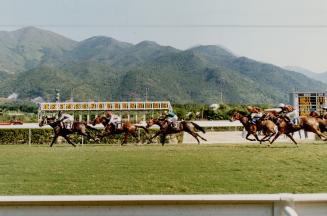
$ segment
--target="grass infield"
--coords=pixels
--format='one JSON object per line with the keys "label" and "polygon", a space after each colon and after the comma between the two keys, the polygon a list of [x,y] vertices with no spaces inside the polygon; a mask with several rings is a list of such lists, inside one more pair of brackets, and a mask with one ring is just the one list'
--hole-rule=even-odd
{"label": "grass infield", "polygon": [[74,148],[67,144],[55,145],[52,149],[45,145],[0,145],[0,195],[44,195],[111,194],[223,194],[246,193],[310,193],[327,192],[327,142],[317,142],[309,144],[301,144],[299,148],[291,144],[276,144],[270,148],[257,144],[196,145],[186,144],[167,145],[163,147],[159,145],[144,145],[138,146],[131,144],[123,147],[108,145],[85,145]]}

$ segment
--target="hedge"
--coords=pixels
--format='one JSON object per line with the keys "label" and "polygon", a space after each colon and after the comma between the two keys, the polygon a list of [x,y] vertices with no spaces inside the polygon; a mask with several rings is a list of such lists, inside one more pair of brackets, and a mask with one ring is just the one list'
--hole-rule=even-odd
{"label": "hedge", "polygon": [[[31,144],[51,144],[54,134],[53,129],[48,129],[40,128],[38,129],[0,129],[0,144],[29,144],[29,130],[31,130]],[[124,137],[124,133],[119,135],[111,135],[102,139],[100,143],[113,144],[120,144]],[[73,142],[77,143],[81,143],[88,144],[95,143],[94,141],[82,136],[75,133],[69,136]],[[150,136],[153,136],[157,129],[150,129],[148,134],[145,133],[143,129],[140,129],[139,132],[140,143],[147,143]],[[242,130],[242,127],[212,127],[204,129],[207,131],[237,131]],[[183,133],[177,133],[179,134],[168,135],[166,141],[168,143],[173,140],[174,142],[181,143],[183,142]],[[136,143],[135,137],[129,136],[128,143]],[[164,138],[162,136],[152,140],[155,143],[160,143],[160,140]],[[93,137],[97,136],[95,131],[90,131]],[[59,138],[56,142],[67,142],[63,139]],[[101,130],[98,132],[101,133]]]}
{"label": "hedge", "polygon": [[[29,144],[29,130],[31,130],[31,144],[49,144],[53,141],[54,133],[52,129],[0,129],[0,144]],[[100,143],[113,144],[120,144],[124,138],[124,134],[117,135],[111,135],[103,138]],[[94,141],[80,135],[76,133],[69,135],[69,136],[73,142],[78,143],[85,143],[83,144],[95,143]],[[149,130],[149,134],[145,134],[144,130],[140,130],[139,134],[140,142],[143,143],[147,143],[149,137],[154,135],[157,130]],[[182,143],[183,138],[182,133],[169,136],[167,136],[167,142],[175,137],[177,139],[178,143]],[[129,136],[128,141],[130,143],[135,143],[136,141],[135,137]],[[161,138],[163,137],[159,137],[153,140],[154,143],[159,143]],[[62,138],[58,138],[57,142],[67,142]],[[95,132],[92,132],[92,136],[95,137]],[[101,131],[98,132],[101,133]]]}

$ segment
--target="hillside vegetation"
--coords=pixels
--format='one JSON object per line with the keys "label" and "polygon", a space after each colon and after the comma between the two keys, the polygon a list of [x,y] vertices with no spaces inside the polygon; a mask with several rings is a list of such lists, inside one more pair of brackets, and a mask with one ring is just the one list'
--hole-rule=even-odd
{"label": "hillside vegetation", "polygon": [[219,102],[232,103],[241,103],[270,104],[280,102],[288,102],[288,93],[295,91],[326,91],[327,87],[323,83],[309,78],[302,74],[286,70],[270,64],[260,62],[244,57],[239,57],[218,46],[200,46],[185,50],[179,50],[169,46],[162,46],[154,42],[148,41],[141,42],[136,45],[118,41],[112,38],[103,36],[97,36],[78,42],[72,40],[51,32],[32,27],[28,27],[12,32],[0,32],[0,97],[5,97],[16,91],[24,99],[40,96],[48,100],[54,100],[55,89],[59,89],[63,100],[68,100],[72,95],[76,101],[95,100],[145,100],[145,89],[149,88],[148,99],[153,100],[169,100],[175,103],[215,103]]}

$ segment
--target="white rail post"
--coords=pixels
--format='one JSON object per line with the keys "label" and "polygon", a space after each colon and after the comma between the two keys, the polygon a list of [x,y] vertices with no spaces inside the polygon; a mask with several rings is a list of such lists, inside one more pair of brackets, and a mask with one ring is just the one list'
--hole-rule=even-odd
{"label": "white rail post", "polygon": [[298,215],[294,209],[295,208],[293,208],[289,206],[285,206],[283,210],[284,214],[284,215],[289,216],[298,216]]}
{"label": "white rail post", "polygon": [[294,208],[294,198],[292,194],[281,194],[280,197],[281,204],[280,207],[280,216],[298,216],[298,215]]}
{"label": "white rail post", "polygon": [[30,147],[31,145],[31,128],[29,128],[29,134],[28,132],[29,136],[28,134],[29,138],[28,143]]}

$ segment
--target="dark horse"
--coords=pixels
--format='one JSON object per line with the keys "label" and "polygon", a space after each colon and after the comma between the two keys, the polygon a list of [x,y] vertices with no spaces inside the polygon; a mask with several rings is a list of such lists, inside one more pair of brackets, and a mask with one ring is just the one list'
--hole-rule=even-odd
{"label": "dark horse", "polygon": [[144,129],[147,134],[148,132],[148,131],[146,127],[141,125],[133,124],[130,122],[125,122],[123,123],[121,128],[114,128],[116,127],[112,124],[113,123],[109,124],[107,118],[104,116],[98,116],[93,120],[92,125],[94,126],[97,124],[103,124],[104,128],[105,126],[103,133],[97,136],[97,137],[101,139],[106,136],[108,136],[114,134],[120,134],[124,133],[124,139],[122,143],[120,144],[122,145],[127,143],[128,136],[131,135],[135,138],[136,138],[137,142],[139,142],[137,134],[137,129],[140,128]]}
{"label": "dark horse", "polygon": [[[258,120],[256,124],[254,124],[250,122],[251,118],[244,112],[240,111],[236,111],[238,112],[235,112],[230,120],[232,121],[239,120],[247,132],[246,139],[252,141],[259,141],[260,143],[264,141],[269,141],[269,140],[272,136],[276,134],[275,128],[275,124],[270,120],[262,118]],[[261,139],[258,138],[257,132],[262,130],[265,136]],[[255,139],[250,139],[249,136],[251,135],[255,137]]]}
{"label": "dark horse", "polygon": [[305,131],[313,132],[313,133],[317,134],[320,139],[326,140],[326,135],[322,134],[319,128],[319,124],[318,120],[314,117],[302,116],[299,117],[299,124],[297,125],[293,125],[288,122],[283,116],[278,115],[278,113],[273,112],[269,112],[271,113],[268,113],[267,118],[273,120],[271,121],[275,122],[278,127],[278,132],[270,143],[271,145],[281,134],[285,134],[287,136],[297,145],[297,142],[296,142],[291,134],[302,129]]}
{"label": "dark horse", "polygon": [[72,142],[68,136],[69,135],[73,133],[77,133],[81,135],[85,136],[91,139],[95,140],[90,134],[87,130],[88,129],[98,131],[97,129],[93,128],[85,123],[87,122],[82,122],[74,121],[71,129],[63,128],[60,124],[60,123],[55,117],[51,117],[43,116],[39,124],[40,128],[41,127],[45,125],[49,125],[53,128],[54,132],[54,137],[51,144],[50,143],[50,148],[55,143],[56,139],[60,136],[64,137],[67,141],[67,142],[75,147],[77,146]]}
{"label": "dark horse", "polygon": [[164,139],[162,140],[161,144],[164,145],[166,135],[171,134],[178,133],[184,131],[188,133],[194,137],[197,141],[199,145],[200,143],[200,142],[198,138],[199,136],[202,140],[207,141],[206,139],[199,135],[196,131],[196,130],[200,130],[201,132],[205,133],[205,130],[194,122],[189,122],[183,121],[179,122],[176,128],[172,128],[168,121],[164,119],[156,119],[152,118],[147,121],[147,128],[151,127],[153,125],[157,125],[161,128],[160,129],[154,136],[149,139],[150,142],[152,142],[152,139],[156,137],[161,134],[164,135]]}

